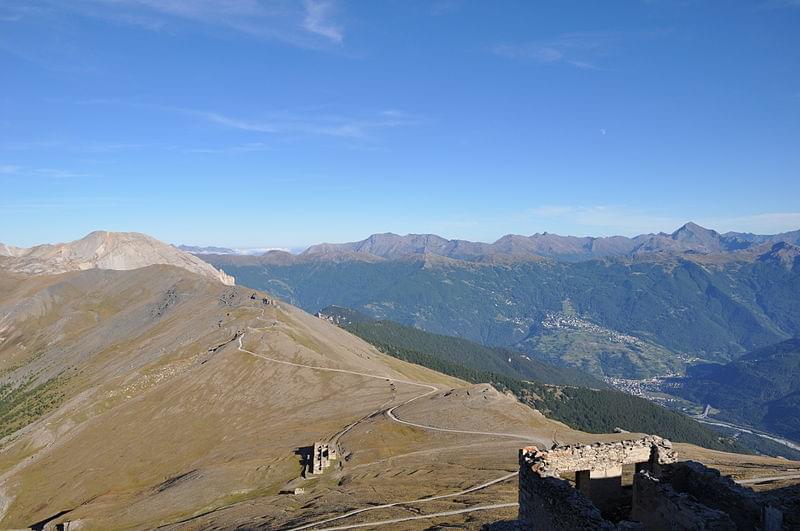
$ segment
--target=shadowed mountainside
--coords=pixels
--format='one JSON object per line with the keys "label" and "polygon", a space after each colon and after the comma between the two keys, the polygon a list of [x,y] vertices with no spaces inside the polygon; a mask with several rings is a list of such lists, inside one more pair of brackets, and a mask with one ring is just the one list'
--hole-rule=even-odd
{"label": "shadowed mountainside", "polygon": [[708,404],[722,412],[716,417],[744,423],[800,441],[800,338],[794,338],[749,353],[728,364],[720,365],[702,365],[691,368],[686,378],[680,380],[681,385],[676,392],[682,396],[699,403]]}

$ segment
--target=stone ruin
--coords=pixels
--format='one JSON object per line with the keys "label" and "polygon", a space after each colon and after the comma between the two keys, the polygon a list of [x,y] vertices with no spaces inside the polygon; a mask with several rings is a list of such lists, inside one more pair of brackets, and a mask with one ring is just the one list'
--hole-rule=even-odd
{"label": "stone ruin", "polygon": [[310,461],[308,464],[308,473],[312,475],[322,474],[326,468],[330,466],[332,460],[337,458],[336,448],[326,443],[316,442],[313,447]]}
{"label": "stone ruin", "polygon": [[519,495],[519,525],[526,530],[596,529],[717,530],[757,529],[767,531],[796,528],[800,523],[795,504],[786,499],[797,497],[795,493],[782,497],[754,492],[737,484],[714,469],[692,461],[679,462],[669,440],[651,435],[640,439],[587,445],[555,445],[547,452],[531,446],[520,450]]}

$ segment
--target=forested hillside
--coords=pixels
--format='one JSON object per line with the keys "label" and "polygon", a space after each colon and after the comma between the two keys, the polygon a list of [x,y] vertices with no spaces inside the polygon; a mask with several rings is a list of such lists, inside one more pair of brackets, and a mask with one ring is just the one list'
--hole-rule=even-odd
{"label": "forested hillside", "polygon": [[691,369],[677,392],[688,399],[700,403],[709,404],[720,411],[719,417],[737,422],[741,422],[800,441],[800,339],[794,338],[747,354],[733,362],[723,365],[703,365]]}
{"label": "forested hillside", "polygon": [[541,383],[549,384],[582,386],[593,388],[608,388],[606,383],[578,370],[566,367],[558,367],[541,362],[517,351],[488,347],[465,339],[437,334],[385,320],[379,321],[365,319],[363,314],[344,308],[333,306],[320,311],[320,315],[374,344],[416,352],[423,352],[433,355],[442,360],[484,371],[492,372],[523,380],[531,379]]}
{"label": "forested hillside", "polygon": [[520,400],[550,417],[561,421],[576,429],[597,433],[611,432],[618,427],[633,432],[654,433],[678,441],[689,442],[709,448],[737,452],[749,451],[733,439],[723,437],[682,414],[669,411],[646,400],[620,392],[606,389],[591,389],[584,387],[546,385],[540,381],[522,380],[508,375],[509,371],[495,372],[483,368],[494,363],[480,355],[489,355],[482,347],[460,339],[429,334],[385,321],[356,323],[345,328],[369,342],[385,353],[473,383],[490,383],[499,389],[514,393]]}
{"label": "forested hillside", "polygon": [[[267,291],[313,312],[334,304],[355,309],[377,319],[387,319],[440,334],[454,335],[492,346],[522,348],[532,357],[595,370],[598,375],[640,377],[672,371],[676,359],[698,358],[709,361],[729,361],[748,351],[800,334],[800,267],[769,258],[738,262],[673,258],[654,260],[596,260],[573,263],[542,261],[478,264],[437,257],[376,261],[299,259],[274,256],[257,257],[208,256],[204,258],[236,276],[240,283]],[[577,316],[609,333],[627,334],[644,342],[648,348],[640,353],[620,343],[621,353],[611,356],[591,334],[578,337],[580,347],[599,343],[601,347],[583,349],[584,354],[570,358],[561,356],[565,341],[539,341],[549,333],[542,325],[548,314],[561,311],[568,301]]]}

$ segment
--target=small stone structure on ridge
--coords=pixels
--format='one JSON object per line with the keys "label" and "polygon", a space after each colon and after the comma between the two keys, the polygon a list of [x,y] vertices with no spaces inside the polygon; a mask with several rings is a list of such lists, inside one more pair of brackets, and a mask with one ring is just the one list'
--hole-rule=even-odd
{"label": "small stone structure on ridge", "polygon": [[311,459],[308,465],[309,466],[308,473],[312,475],[322,474],[326,468],[330,466],[330,461],[337,459],[337,453],[335,448],[326,443],[316,442],[313,447]]}
{"label": "small stone structure on ridge", "polygon": [[[616,530],[621,529],[669,529],[720,530],[759,529],[763,531],[794,529],[800,515],[795,515],[794,493],[784,496],[753,492],[713,469],[692,461],[679,462],[670,441],[651,435],[641,439],[586,445],[555,445],[549,452],[530,447],[520,449],[519,496],[519,524],[525,530],[578,529]],[[569,481],[574,473],[574,483]]]}

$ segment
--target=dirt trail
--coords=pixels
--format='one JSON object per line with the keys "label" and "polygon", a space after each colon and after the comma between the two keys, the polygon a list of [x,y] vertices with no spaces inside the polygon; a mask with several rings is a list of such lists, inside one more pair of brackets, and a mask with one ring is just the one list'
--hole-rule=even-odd
{"label": "dirt trail", "polygon": [[[238,337],[238,350],[264,360],[275,363],[307,369],[348,374],[387,381],[423,388],[427,390],[398,405],[386,410],[386,414],[392,421],[402,424],[428,430],[469,435],[476,435],[512,438],[529,443],[542,441],[532,441],[533,437],[517,434],[474,431],[453,429],[415,423],[403,420],[397,417],[394,412],[398,408],[442,390],[437,386],[390,377],[343,369],[339,369],[302,364],[277,359],[245,349],[242,342],[245,334]],[[338,516],[311,523],[290,529],[293,531],[298,531],[315,527],[369,511],[406,505],[423,503],[462,495],[486,488],[492,485],[506,481],[518,475],[514,472],[459,492],[412,500],[403,501],[368,507],[351,511]],[[458,510],[406,518],[401,518],[368,523],[357,524],[329,529],[347,529],[359,527],[387,525],[415,519],[420,519],[460,514],[474,511],[516,506],[516,502],[483,506],[476,506]],[[362,420],[349,425],[337,435],[341,436]]]}

